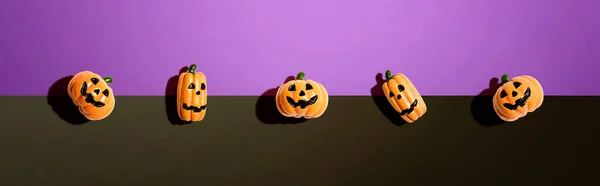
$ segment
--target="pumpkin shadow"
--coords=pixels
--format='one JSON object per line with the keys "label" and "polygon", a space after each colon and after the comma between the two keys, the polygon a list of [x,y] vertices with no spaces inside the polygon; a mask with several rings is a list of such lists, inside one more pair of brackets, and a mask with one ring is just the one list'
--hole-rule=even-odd
{"label": "pumpkin shadow", "polygon": [[54,82],[50,87],[48,91],[47,100],[48,105],[50,105],[55,113],[64,121],[70,124],[77,125],[88,123],[90,121],[82,115],[79,111],[78,107],[74,104],[72,100],[68,95],[67,88],[70,81],[74,76],[66,76]]}
{"label": "pumpkin shadow", "polygon": [[374,102],[382,114],[391,122],[395,125],[400,126],[401,126],[408,123],[407,122],[401,118],[398,112],[394,109],[385,96],[381,87],[386,82],[383,78],[383,74],[382,73],[378,73],[375,78],[376,78],[376,85],[371,88],[371,96]]}
{"label": "pumpkin shadow", "polygon": [[[173,125],[181,125],[193,123],[189,121],[185,121],[181,120],[178,114],[177,95],[177,89],[179,77],[179,75],[176,75],[168,79],[166,86],[165,93],[165,108],[168,120]],[[188,69],[188,67],[182,67],[179,72],[180,74],[186,72]]]}
{"label": "pumpkin shadow", "polygon": [[488,126],[486,127],[494,126],[507,123],[501,119],[495,112],[493,106],[493,97],[497,90],[497,89],[501,87],[502,83],[500,83],[498,78],[495,77],[490,80],[488,88],[484,90],[474,97],[471,103],[471,113],[474,120],[479,124],[483,126]]}
{"label": "pumpkin shadow", "polygon": [[[284,116],[278,111],[275,98],[279,87],[278,87],[267,90],[263,93],[258,99],[256,103],[255,110],[255,115],[262,123],[267,124],[297,124],[302,123],[307,121],[309,119],[301,118],[292,118]],[[295,79],[295,76],[288,76],[284,82],[284,84]]]}

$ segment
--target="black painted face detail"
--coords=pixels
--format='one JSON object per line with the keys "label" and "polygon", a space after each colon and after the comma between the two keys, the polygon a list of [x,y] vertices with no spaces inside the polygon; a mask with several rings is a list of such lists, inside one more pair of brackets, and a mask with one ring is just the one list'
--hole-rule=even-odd
{"label": "black painted face detail", "polygon": [[521,83],[519,82],[513,82],[513,87],[514,85],[515,89],[520,87],[521,85]]}
{"label": "black painted face detail", "polygon": [[[316,95],[312,97],[307,101],[303,100],[299,100],[298,102],[294,101],[294,99],[288,96],[287,95],[286,99],[291,106],[295,108],[298,107],[299,107],[302,109],[304,109],[311,105],[315,104],[318,100],[318,95]],[[295,84],[293,84],[288,87],[288,91],[293,92],[295,92],[297,89]],[[306,83],[306,91],[312,90],[313,88],[312,84]],[[303,90],[300,90],[298,94],[300,96],[305,96],[306,94],[307,93]]]}
{"label": "black painted face detail", "polygon": [[184,103],[182,106],[183,109],[186,110],[190,110],[196,113],[201,112],[201,111],[206,109],[206,105],[198,107],[194,106],[188,106],[188,105]]}
{"label": "black painted face detail", "polygon": [[406,88],[402,85],[398,85],[398,88],[399,92],[403,92],[405,89]]}
{"label": "black painted face detail", "polygon": [[[400,112],[400,115],[406,115],[412,113],[414,111],[414,107],[416,107],[418,103],[418,100],[415,99],[408,109],[405,109]],[[397,89],[398,87],[399,92],[403,92],[405,89],[406,88],[402,85],[398,85]],[[391,91],[390,91],[388,96],[391,98],[393,98],[395,96],[393,92]],[[399,93],[397,96],[396,94],[396,99],[400,100],[402,97]]]}
{"label": "black painted face detail", "polygon": [[300,100],[297,102],[294,101],[293,98],[292,98],[288,96],[286,98],[288,102],[292,107],[296,108],[297,107],[301,107],[299,108],[304,109],[311,105],[315,104],[318,100],[318,95],[314,95],[316,96],[310,97],[312,98],[307,101],[303,100]]}
{"label": "black painted face detail", "polygon": [[518,107],[523,107],[526,105],[527,101],[531,95],[531,93],[530,88],[527,88],[524,93],[522,98],[515,100],[515,104],[505,103],[502,105],[506,108],[510,110],[517,110]]}
{"label": "black painted face detail", "polygon": [[[403,92],[405,89],[406,88],[402,85],[398,85],[398,87],[397,87],[399,92]],[[391,98],[395,96],[393,92],[391,91],[390,91],[388,96]],[[398,100],[402,98],[402,96],[401,95],[397,95],[396,98],[397,100],[398,98]]]}
{"label": "black painted face detail", "polygon": [[505,90],[502,90],[500,94],[500,98],[505,98],[507,95],[508,97],[508,95]]}
{"label": "black painted face detail", "polygon": [[400,115],[405,115],[409,114],[413,112],[415,107],[417,106],[418,102],[418,100],[415,100],[410,106],[408,109],[405,109],[400,112]]}
{"label": "black painted face detail", "polygon": [[306,86],[306,90],[312,90],[313,88],[313,86],[311,84],[307,83]]}
{"label": "black painted face detail", "polygon": [[[194,106],[189,106],[185,103],[181,105],[184,110],[190,110],[197,113],[197,112],[201,112],[202,110],[206,109],[206,105],[198,107]],[[195,89],[196,87],[197,86],[193,83],[191,83],[188,85],[188,89]],[[206,87],[205,83],[201,83],[200,88],[201,90],[205,90],[206,88]],[[195,95],[201,95],[201,91],[197,90],[199,91],[194,92]]]}
{"label": "black painted face detail", "polygon": [[[81,95],[85,95],[85,101],[86,103],[94,105],[94,106],[99,108],[105,106],[105,104],[101,102],[96,101],[95,102],[93,94],[87,93],[87,89],[88,85],[87,82],[84,81],[80,90]],[[108,94],[108,90],[106,90],[102,92],[106,97]],[[99,94],[99,89],[97,89],[93,91],[97,94]],[[106,92],[106,94],[103,93]]]}
{"label": "black painted face detail", "polygon": [[95,86],[98,82],[99,83],[100,80],[97,78],[91,78],[90,80]]}

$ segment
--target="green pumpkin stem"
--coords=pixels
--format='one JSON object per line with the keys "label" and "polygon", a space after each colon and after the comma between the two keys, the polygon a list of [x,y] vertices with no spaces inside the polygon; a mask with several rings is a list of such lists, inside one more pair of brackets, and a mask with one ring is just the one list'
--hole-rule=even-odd
{"label": "green pumpkin stem", "polygon": [[385,75],[387,81],[388,81],[392,79],[393,79],[392,72],[390,70],[386,70]]}
{"label": "green pumpkin stem", "polygon": [[105,77],[102,79],[108,84],[112,83],[113,82],[113,78],[109,76]]}
{"label": "green pumpkin stem", "polygon": [[196,69],[197,65],[195,64],[191,64],[189,67],[188,72],[191,73],[195,73],[196,71]]}
{"label": "green pumpkin stem", "polygon": [[505,83],[509,81],[508,76],[507,74],[503,74],[501,78],[502,83]]}
{"label": "green pumpkin stem", "polygon": [[299,72],[296,77],[296,80],[304,80],[305,74],[304,72]]}

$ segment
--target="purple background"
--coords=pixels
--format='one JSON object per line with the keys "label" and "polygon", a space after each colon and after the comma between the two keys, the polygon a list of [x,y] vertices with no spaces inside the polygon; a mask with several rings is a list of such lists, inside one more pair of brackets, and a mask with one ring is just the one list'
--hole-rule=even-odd
{"label": "purple background", "polygon": [[548,95],[600,95],[600,1],[596,0],[6,0],[0,2],[0,60],[2,64],[0,95],[46,95],[50,85],[62,77],[86,70],[114,78],[114,91],[119,95],[164,95],[167,80],[178,73],[179,69],[192,63],[198,63],[198,70],[208,75],[209,95],[259,95],[268,89],[278,86],[288,76],[304,70],[309,78],[320,82],[327,87],[331,95],[370,95],[370,89],[375,83],[375,75],[388,69],[404,73],[412,80],[423,95],[474,95],[487,87],[490,78],[507,73],[512,76],[527,74],[539,79]]}

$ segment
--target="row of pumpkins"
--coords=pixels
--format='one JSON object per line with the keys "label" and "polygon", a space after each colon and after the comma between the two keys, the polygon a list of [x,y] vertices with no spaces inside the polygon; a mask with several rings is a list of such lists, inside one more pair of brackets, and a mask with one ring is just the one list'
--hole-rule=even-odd
{"label": "row of pumpkins", "polygon": [[[280,113],[287,117],[312,119],[320,117],[327,110],[329,98],[326,88],[318,82],[304,79],[305,74],[301,72],[297,74],[296,79],[288,82],[279,87],[276,96],[276,106]],[[493,106],[496,113],[500,118],[506,121],[514,121],[539,108],[543,102],[544,94],[541,85],[535,78],[525,75],[516,77],[509,80],[507,75],[502,75],[503,84],[497,91],[493,98]],[[102,77],[90,71],[84,71],[75,75],[69,83],[67,92],[74,104],[79,107],[79,111],[89,120],[102,120],[111,114],[115,106],[115,98],[109,85],[113,80],[109,77]],[[188,71],[180,74],[177,89],[177,96],[178,114],[181,120],[192,122],[203,120],[206,113],[207,97],[206,76],[201,72],[196,72],[196,64],[191,64]],[[387,80],[382,86],[383,91],[389,102],[398,113],[399,117],[410,123],[414,122],[425,114],[427,110],[425,102],[411,81],[404,75],[400,73],[394,75],[388,70],[385,75]]]}

